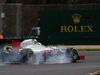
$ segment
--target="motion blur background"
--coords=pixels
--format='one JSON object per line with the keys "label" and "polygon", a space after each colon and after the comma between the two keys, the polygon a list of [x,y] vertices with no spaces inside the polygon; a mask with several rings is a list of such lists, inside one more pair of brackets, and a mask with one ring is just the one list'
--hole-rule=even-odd
{"label": "motion blur background", "polygon": [[5,39],[10,38],[29,38],[30,33],[32,28],[35,27],[40,27],[40,15],[39,13],[43,11],[62,11],[79,10],[100,10],[100,0],[0,0],[0,15],[1,13],[0,18],[0,34],[4,34],[3,35]]}

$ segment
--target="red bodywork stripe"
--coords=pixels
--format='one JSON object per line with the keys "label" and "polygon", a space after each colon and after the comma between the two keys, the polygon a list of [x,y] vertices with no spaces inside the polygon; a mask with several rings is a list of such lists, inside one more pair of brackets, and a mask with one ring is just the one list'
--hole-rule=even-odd
{"label": "red bodywork stripe", "polygon": [[16,53],[17,54],[18,54],[20,45],[20,42],[16,42],[15,40],[12,40],[12,52]]}

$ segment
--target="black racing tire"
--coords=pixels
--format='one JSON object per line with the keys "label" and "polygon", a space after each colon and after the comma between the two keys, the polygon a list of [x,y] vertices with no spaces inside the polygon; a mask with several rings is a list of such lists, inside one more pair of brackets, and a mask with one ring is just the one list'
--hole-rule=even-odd
{"label": "black racing tire", "polygon": [[75,63],[76,62],[78,58],[78,54],[76,50],[74,49],[72,49],[71,52],[70,56],[71,55],[72,62]]}
{"label": "black racing tire", "polygon": [[69,48],[65,51],[67,51],[67,53],[71,59],[71,62],[75,63],[78,59],[79,61],[79,56],[77,51],[76,50],[72,48]]}
{"label": "black racing tire", "polygon": [[33,51],[30,49],[24,49],[20,52],[21,56],[21,60],[20,60],[22,63],[33,64],[35,60],[35,56]]}

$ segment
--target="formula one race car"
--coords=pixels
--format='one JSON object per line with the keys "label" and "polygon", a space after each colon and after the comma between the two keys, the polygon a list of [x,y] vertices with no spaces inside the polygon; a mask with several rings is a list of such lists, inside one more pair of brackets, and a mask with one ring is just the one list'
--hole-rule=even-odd
{"label": "formula one race car", "polygon": [[50,47],[52,46],[47,47],[38,42],[35,38],[34,40],[32,39],[29,39],[25,40],[21,42],[19,47],[17,46],[15,47],[14,48],[12,43],[12,48],[7,47],[6,50],[8,50],[4,52],[3,55],[3,62],[18,62],[32,64],[48,63],[60,63],[58,62],[62,63],[66,63],[75,62],[80,59],[80,55],[79,57],[77,50],[76,52],[76,49],[72,48],[67,48],[66,50],[62,50],[56,47]]}

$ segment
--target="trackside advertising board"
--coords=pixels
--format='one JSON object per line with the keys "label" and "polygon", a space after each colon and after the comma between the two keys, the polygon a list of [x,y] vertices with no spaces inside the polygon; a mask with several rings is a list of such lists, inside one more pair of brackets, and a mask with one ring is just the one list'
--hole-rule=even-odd
{"label": "trackside advertising board", "polygon": [[[40,12],[40,32],[41,30],[40,36],[42,40],[46,39],[51,41],[52,43],[56,43],[61,42],[61,44],[67,44],[65,43],[69,44],[67,43],[72,44],[99,44],[99,42],[96,42],[98,38],[100,41],[99,37],[100,39],[100,10],[87,10],[73,11],[69,10],[71,11],[46,11]],[[93,41],[94,40],[96,41]],[[53,41],[55,42],[52,42]],[[73,42],[74,41],[76,42]]]}

